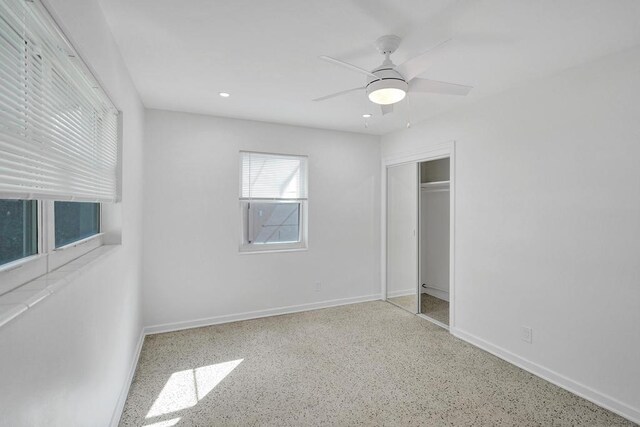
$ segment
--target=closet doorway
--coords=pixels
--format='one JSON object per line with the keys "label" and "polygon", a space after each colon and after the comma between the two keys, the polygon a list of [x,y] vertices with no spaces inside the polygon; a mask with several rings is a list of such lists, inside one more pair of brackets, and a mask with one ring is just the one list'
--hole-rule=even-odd
{"label": "closet doorway", "polygon": [[419,276],[420,290],[419,294],[420,302],[419,312],[431,320],[449,326],[449,303],[450,287],[449,273],[450,265],[449,261],[450,217],[450,158],[443,158],[435,160],[421,162],[419,167],[420,179],[419,204]]}
{"label": "closet doorway", "polygon": [[384,269],[382,278],[384,298],[390,303],[448,329],[454,326],[454,255],[453,239],[454,233],[454,144],[452,142],[430,153],[393,159],[385,159],[383,169],[384,196],[383,223],[383,251]]}

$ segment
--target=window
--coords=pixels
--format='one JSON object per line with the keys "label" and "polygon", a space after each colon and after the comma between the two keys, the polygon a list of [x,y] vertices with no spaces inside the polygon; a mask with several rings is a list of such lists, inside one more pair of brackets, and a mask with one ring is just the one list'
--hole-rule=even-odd
{"label": "window", "polygon": [[247,208],[249,213],[247,226],[248,226],[248,244],[293,243],[300,241],[300,220],[301,202],[293,203],[285,202],[281,203],[267,202],[261,202],[253,203],[247,202]]}
{"label": "window", "polygon": [[121,118],[116,108],[48,12],[40,0],[0,0],[0,291],[1,295],[102,245],[100,222],[101,203],[119,202],[120,198],[120,151]]}
{"label": "window", "polygon": [[37,217],[37,202],[33,201],[19,200],[0,200],[0,265],[4,264],[37,254],[38,250]]}
{"label": "window", "polygon": [[74,202],[65,202],[0,199],[0,294],[13,290],[21,285],[61,266],[86,253],[102,245],[102,236],[100,228],[100,203]]}
{"label": "window", "polygon": [[240,197],[242,232],[241,251],[252,251],[302,249],[306,247],[307,181],[307,156],[301,156],[247,152],[241,152],[241,193]]}
{"label": "window", "polygon": [[0,164],[0,195],[10,195],[4,198],[91,201],[118,201],[119,197],[117,180],[118,154],[119,114],[98,83],[78,56],[39,1],[0,0],[0,51],[2,59],[0,70]]}
{"label": "window", "polygon": [[59,248],[69,244],[92,236],[100,232],[99,226],[100,216],[100,205],[96,203],[66,202],[55,202],[54,206],[55,234],[55,247]]}

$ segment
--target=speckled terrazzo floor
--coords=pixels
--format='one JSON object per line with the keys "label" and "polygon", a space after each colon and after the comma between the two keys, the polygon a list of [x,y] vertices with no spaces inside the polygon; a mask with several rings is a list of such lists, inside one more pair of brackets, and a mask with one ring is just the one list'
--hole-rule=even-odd
{"label": "speckled terrazzo floor", "polygon": [[412,313],[416,313],[417,308],[416,295],[404,295],[406,296],[392,297],[388,297],[387,300],[392,303]]}
{"label": "speckled terrazzo floor", "polygon": [[611,426],[634,425],[620,417],[451,336],[447,331],[388,303],[372,302],[155,335],[146,338],[137,370],[121,421],[120,426],[267,426],[344,425],[513,426]]}
{"label": "speckled terrazzo floor", "polygon": [[449,302],[446,301],[425,293],[421,293],[421,313],[438,321],[447,325],[449,324]]}

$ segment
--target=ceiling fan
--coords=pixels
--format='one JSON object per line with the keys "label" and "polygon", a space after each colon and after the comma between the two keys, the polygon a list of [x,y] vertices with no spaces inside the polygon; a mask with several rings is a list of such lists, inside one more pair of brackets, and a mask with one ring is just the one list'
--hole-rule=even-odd
{"label": "ceiling fan", "polygon": [[313,101],[321,101],[346,94],[351,92],[365,90],[370,101],[381,106],[383,115],[393,111],[393,104],[404,99],[408,91],[415,92],[447,94],[466,96],[473,87],[469,86],[426,79],[417,77],[429,67],[431,60],[431,53],[436,49],[446,44],[449,40],[442,42],[431,49],[398,65],[393,64],[390,58],[391,54],[396,51],[401,41],[400,37],[393,35],[386,35],[377,39],[375,43],[377,50],[386,57],[381,65],[370,71],[349,63],[327,56],[319,56],[324,60],[366,75],[368,80],[364,86],[342,91],[315,99]]}

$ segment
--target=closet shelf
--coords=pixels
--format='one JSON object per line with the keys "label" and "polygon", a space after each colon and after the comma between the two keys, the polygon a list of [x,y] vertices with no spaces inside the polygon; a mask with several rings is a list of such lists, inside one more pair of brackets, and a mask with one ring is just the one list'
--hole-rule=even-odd
{"label": "closet shelf", "polygon": [[422,183],[419,185],[422,187],[431,187],[442,186],[450,184],[450,181],[434,181],[436,182],[432,182]]}

